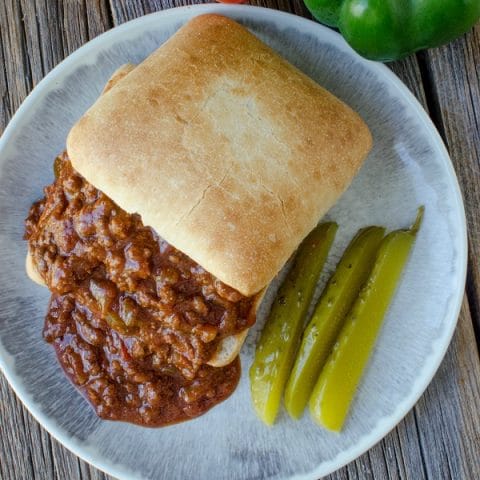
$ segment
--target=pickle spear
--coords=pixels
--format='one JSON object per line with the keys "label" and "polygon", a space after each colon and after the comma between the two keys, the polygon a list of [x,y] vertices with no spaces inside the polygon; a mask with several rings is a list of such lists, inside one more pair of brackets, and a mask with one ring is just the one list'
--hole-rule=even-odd
{"label": "pickle spear", "polygon": [[375,257],[385,232],[385,228],[373,226],[360,230],[350,243],[337,266],[336,270],[328,282],[318,302],[311,320],[303,333],[302,342],[286,387],[285,396],[285,406],[287,411],[292,418],[297,419],[301,416],[309,399],[320,372],[329,354],[343,324],[345,317],[356,298],[361,288],[365,283],[375,261]]}
{"label": "pickle spear", "polygon": [[381,243],[373,269],[365,285],[347,316],[345,324],[315,386],[309,402],[310,412],[314,420],[321,425],[331,430],[338,431],[342,428],[352,400],[370,355],[385,314],[390,303],[409,255],[422,219],[423,211],[422,207],[413,226],[408,230],[397,230],[387,235]]}
{"label": "pickle spear", "polygon": [[301,244],[295,257],[293,265],[284,282],[279,289],[257,347],[254,361],[250,369],[250,382],[252,399],[255,410],[259,417],[268,425],[272,425],[277,415],[284,387],[291,369],[303,327],[304,319],[312,299],[318,278],[324,264],[338,227],[336,223],[325,223],[315,228]]}

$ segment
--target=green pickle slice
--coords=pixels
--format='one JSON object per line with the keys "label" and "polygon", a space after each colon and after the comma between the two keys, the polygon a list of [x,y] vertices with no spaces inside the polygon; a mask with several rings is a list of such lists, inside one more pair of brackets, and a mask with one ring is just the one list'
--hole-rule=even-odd
{"label": "green pickle slice", "polygon": [[373,348],[384,317],[395,291],[420,226],[423,214],[422,207],[412,228],[408,230],[397,230],[387,235],[381,243],[373,269],[365,285],[347,316],[345,324],[313,390],[309,404],[311,415],[316,422],[332,431],[340,431],[344,423],[358,385]]}
{"label": "green pickle slice", "polygon": [[360,230],[350,243],[327,284],[318,302],[311,320],[303,333],[302,342],[286,387],[285,396],[285,406],[287,411],[292,418],[297,419],[301,416],[309,399],[320,372],[330,352],[344,322],[345,317],[356,298],[361,288],[365,283],[374,263],[379,246],[385,233],[385,228],[373,226]]}
{"label": "green pickle slice", "polygon": [[278,412],[284,387],[291,369],[299,342],[306,314],[314,293],[318,277],[322,269],[334,238],[338,227],[336,223],[325,223],[315,228],[301,244],[295,257],[292,267],[280,288],[272,306],[271,310],[256,350],[254,361],[250,369],[250,378],[251,394],[254,408],[259,418],[268,425],[273,425]]}

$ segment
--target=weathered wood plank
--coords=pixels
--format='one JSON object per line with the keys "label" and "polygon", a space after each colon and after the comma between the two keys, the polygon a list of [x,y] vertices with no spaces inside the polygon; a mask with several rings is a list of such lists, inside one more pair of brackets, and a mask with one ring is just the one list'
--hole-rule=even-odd
{"label": "weathered wood plank", "polygon": [[[468,301],[465,297],[457,330],[444,360],[435,378],[414,409],[416,424],[420,437],[420,442],[423,464],[428,478],[475,478],[474,472],[478,476],[480,469],[478,454],[473,462],[469,451],[465,451],[462,445],[469,449],[475,442],[478,452],[478,437],[480,433],[480,421],[478,415],[472,414],[469,408],[478,408],[478,390],[480,386],[480,375],[471,374],[480,370],[476,343]],[[429,109],[434,121],[446,140],[452,159],[462,156],[464,152],[458,150],[463,146],[462,137],[447,130],[457,128],[450,124],[456,120],[447,117],[442,109],[438,92],[445,88],[445,83],[449,84],[448,99],[457,98],[458,115],[465,130],[478,128],[467,112],[472,108],[480,109],[480,96],[477,96],[477,105],[464,106],[463,102],[467,100],[459,89],[466,87],[477,91],[480,86],[478,77],[471,76],[468,81],[462,85],[443,82],[440,77],[433,81],[427,77],[422,87],[421,76],[425,79],[425,68],[431,68],[425,54],[421,54],[419,64],[413,56],[401,62],[397,62],[390,65],[421,102],[425,109]],[[480,62],[480,48],[471,58],[464,58],[463,68],[469,70]],[[468,176],[467,191],[480,188],[480,170],[477,174]],[[455,70],[450,59],[444,61],[442,78],[455,77]],[[469,39],[460,39],[453,45],[442,48],[468,50]],[[476,213],[477,204],[466,199],[467,218],[470,210]],[[461,441],[458,431],[463,429],[467,435],[462,437],[473,441]],[[467,373],[471,384],[463,385],[461,379]],[[456,165],[457,170],[464,174],[464,165]],[[429,51],[426,55],[435,55],[438,49]],[[461,176],[459,178],[461,184],[466,181]],[[474,241],[479,242],[478,234]],[[451,54],[457,58],[462,55]],[[425,96],[424,87],[428,89]]]}
{"label": "weathered wood plank", "polygon": [[462,478],[466,479],[480,478],[480,405],[480,369],[473,330],[466,297],[463,303],[458,326],[446,356],[434,380],[415,407],[418,420],[420,439],[425,456],[428,478]]}
{"label": "weathered wood plank", "polygon": [[[69,53],[91,38],[106,30],[112,26],[107,1],[69,2],[65,17],[63,3],[47,0],[8,0],[0,3],[0,64],[5,65],[0,74],[0,133],[4,129],[8,121],[30,90],[60,61]],[[97,480],[102,480],[106,478],[102,473],[83,462],[79,463],[78,458],[56,442],[30,415],[18,400],[2,375],[0,381],[0,464],[0,479],[74,479],[79,478]]]}
{"label": "weathered wood plank", "polygon": [[426,94],[422,80],[419,62],[416,56],[412,55],[400,61],[388,63],[387,65],[403,82],[417,98],[424,108],[428,110]]}
{"label": "weathered wood plank", "polygon": [[88,36],[89,40],[94,38],[105,31],[113,27],[113,22],[109,5],[107,0],[85,0]]}
{"label": "weathered wood plank", "polygon": [[433,98],[438,106],[434,119],[448,146],[464,197],[469,232],[469,260],[467,292],[477,337],[477,343],[480,342],[480,219],[479,211],[480,199],[480,22],[474,29],[463,37],[448,45],[425,52],[426,73],[431,85]]}
{"label": "weathered wood plank", "polygon": [[[204,3],[209,3],[209,0],[110,0],[112,15],[115,25],[120,24],[146,14],[165,9],[175,7],[186,5]],[[304,4],[302,0],[254,0],[248,3],[252,5],[273,8],[280,10],[286,11],[310,18],[311,16]]]}
{"label": "weathered wood plank", "polygon": [[[480,99],[480,24],[462,38],[446,46],[426,52],[421,55],[424,82],[430,90],[429,104],[432,117],[445,141],[454,165],[464,197],[469,235],[469,254],[467,288],[468,301],[464,300],[457,330],[446,357],[434,381],[416,406],[420,429],[420,437],[424,452],[434,451],[433,461],[426,461],[429,478],[478,478],[480,474],[480,419],[478,413],[480,405],[479,397],[480,373],[478,357],[478,340],[480,336],[480,264],[478,260],[480,252],[480,218],[477,211],[480,200]],[[477,343],[472,326],[472,320],[477,336]]]}
{"label": "weathered wood plank", "polygon": [[[23,416],[24,408],[12,393],[3,375],[0,378],[0,417],[2,420],[0,423],[0,449],[2,462],[0,460],[0,478],[13,479],[17,477],[22,478],[34,478],[33,462],[31,460],[31,453],[27,451],[29,443],[27,431]],[[16,461],[20,455],[25,461]]]}
{"label": "weathered wood plank", "polygon": [[[0,118],[0,132],[4,129],[9,119],[31,89],[44,75],[37,43],[38,31],[33,24],[27,34],[23,28],[25,15],[30,13],[23,10],[21,2],[7,1],[0,4],[0,38],[2,63],[5,67],[0,74],[0,92],[2,99]],[[2,375],[0,382],[0,409],[2,421],[0,425],[0,478],[47,478],[53,476],[53,458],[50,452],[50,437],[31,417],[14,395]]]}
{"label": "weathered wood plank", "polygon": [[80,469],[80,474],[79,478],[82,480],[114,480],[113,477],[107,475],[83,461],[78,458]]}
{"label": "weathered wood plank", "polygon": [[33,7],[32,2],[27,0],[22,0],[24,15],[24,26],[28,37],[32,37],[29,41],[32,46],[28,53],[31,56],[35,56],[41,59],[41,67],[45,75],[64,58],[63,42],[60,25],[58,22],[61,14],[61,8],[57,2],[51,2],[47,0],[36,0]]}
{"label": "weathered wood plank", "polygon": [[4,67],[6,83],[6,95],[9,108],[8,117],[17,110],[23,100],[32,88],[32,84],[30,60],[26,52],[26,46],[25,35],[22,23],[22,13],[19,2],[12,0],[7,0],[4,2],[0,2],[0,16],[2,19],[2,26],[0,30],[0,40],[5,60]]}
{"label": "weathered wood plank", "polygon": [[[0,127],[2,132],[4,127],[7,123],[10,115],[11,110],[7,86],[7,82],[5,69],[0,69]],[[0,65],[5,65],[6,58],[4,49],[5,49],[2,32],[0,30]],[[0,5],[0,18],[6,18],[6,12],[5,5]],[[3,21],[0,25],[0,29],[3,25]]]}

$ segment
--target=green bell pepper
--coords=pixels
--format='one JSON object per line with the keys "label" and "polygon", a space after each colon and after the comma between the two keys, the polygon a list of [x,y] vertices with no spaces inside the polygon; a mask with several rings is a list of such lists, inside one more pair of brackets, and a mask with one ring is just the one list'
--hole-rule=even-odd
{"label": "green bell pepper", "polygon": [[381,61],[396,60],[421,49],[436,47],[449,42],[469,30],[480,19],[480,0],[305,0],[305,4],[315,18],[325,24],[338,28],[348,43],[359,53],[369,59]]}

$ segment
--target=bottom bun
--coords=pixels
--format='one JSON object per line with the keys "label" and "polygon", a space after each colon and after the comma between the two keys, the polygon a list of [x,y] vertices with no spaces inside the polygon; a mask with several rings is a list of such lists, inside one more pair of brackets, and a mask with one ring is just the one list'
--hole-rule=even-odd
{"label": "bottom bun", "polygon": [[[250,329],[248,328],[234,335],[229,336],[225,338],[220,342],[216,351],[207,364],[216,367],[222,367],[232,362],[238,355]],[[265,294],[266,288],[265,288],[256,295],[253,307],[256,313]]]}
{"label": "bottom bun", "polygon": [[212,356],[207,364],[214,367],[222,367],[227,365],[233,361],[239,353],[243,344],[248,333],[249,329],[248,328],[235,335],[228,336],[221,340],[216,351]]}
{"label": "bottom bun", "polygon": [[27,274],[31,280],[38,284],[42,286],[47,286],[38,272],[33,262],[33,258],[30,252],[30,250],[27,254],[26,259],[25,266]]}

